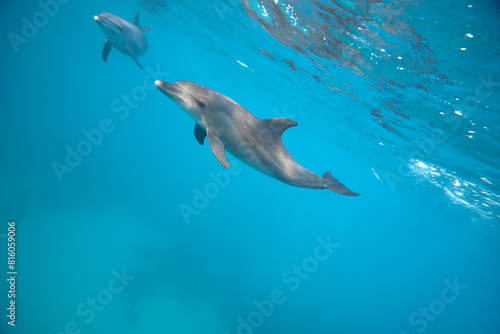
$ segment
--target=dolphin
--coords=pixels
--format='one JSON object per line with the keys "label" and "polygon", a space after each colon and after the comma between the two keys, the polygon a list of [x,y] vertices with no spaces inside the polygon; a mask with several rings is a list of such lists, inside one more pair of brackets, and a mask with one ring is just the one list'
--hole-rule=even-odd
{"label": "dolphin", "polygon": [[301,166],[289,153],[282,142],[282,133],[288,128],[297,126],[296,121],[288,118],[281,118],[259,119],[230,98],[211,89],[189,81],[178,81],[171,84],[157,79],[155,86],[163,93],[172,100],[196,122],[194,132],[196,140],[202,145],[206,136],[213,152],[218,161],[226,168],[230,168],[226,155],[226,150],[247,165],[271,177],[288,184],[299,187],[315,189],[327,189],[340,194],[350,196],[358,196],[332,176],[329,170],[321,177]]}
{"label": "dolphin", "polygon": [[147,41],[142,31],[149,30],[152,26],[139,26],[139,12],[136,13],[134,20],[132,24],[125,20],[110,13],[104,12],[93,18],[106,36],[106,40],[102,52],[103,61],[106,62],[112,47],[125,54],[131,56],[141,69],[143,68],[137,58],[145,54],[147,50]]}

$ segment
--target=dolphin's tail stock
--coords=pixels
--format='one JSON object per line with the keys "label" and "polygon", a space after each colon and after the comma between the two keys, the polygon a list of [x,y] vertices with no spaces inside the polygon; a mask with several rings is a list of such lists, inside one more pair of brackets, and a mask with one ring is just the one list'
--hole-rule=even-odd
{"label": "dolphin's tail stock", "polygon": [[325,182],[325,188],[326,188],[336,193],[348,196],[356,196],[360,195],[360,194],[353,192],[331,175],[331,171],[327,171],[322,177],[322,178]]}

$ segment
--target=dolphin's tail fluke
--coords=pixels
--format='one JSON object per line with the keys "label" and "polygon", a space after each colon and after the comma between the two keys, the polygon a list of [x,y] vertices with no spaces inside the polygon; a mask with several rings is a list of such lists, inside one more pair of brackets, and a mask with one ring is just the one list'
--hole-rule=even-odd
{"label": "dolphin's tail fluke", "polygon": [[325,188],[337,193],[340,194],[348,196],[359,196],[360,194],[353,192],[350,190],[331,175],[331,171],[327,171],[322,177],[325,182]]}

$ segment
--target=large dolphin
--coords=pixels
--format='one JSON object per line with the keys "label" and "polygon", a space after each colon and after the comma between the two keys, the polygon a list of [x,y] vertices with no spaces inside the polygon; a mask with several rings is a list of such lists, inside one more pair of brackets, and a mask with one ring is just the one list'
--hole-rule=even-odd
{"label": "large dolphin", "polygon": [[230,168],[225,152],[226,150],[241,161],[255,169],[269,176],[291,185],[304,188],[321,189],[326,188],[343,195],[354,196],[360,195],[351,191],[331,175],[329,170],[322,177],[306,169],[296,162],[286,149],[282,141],[282,134],[286,129],[298,125],[294,120],[286,118],[259,119],[234,101],[227,97],[211,89],[189,81],[178,81],[172,84],[158,80],[154,82],[158,89],[171,99],[193,119],[196,123],[194,131],[197,141],[203,145],[206,136],[215,156],[224,167]]}
{"label": "large dolphin", "polygon": [[139,26],[139,12],[137,12],[132,24],[125,20],[111,13],[103,12],[98,16],[94,16],[94,19],[100,27],[106,37],[106,40],[102,52],[103,60],[106,62],[112,47],[114,47],[121,52],[132,57],[135,62],[143,69],[137,58],[147,52],[147,41],[142,31],[150,29],[150,26]]}

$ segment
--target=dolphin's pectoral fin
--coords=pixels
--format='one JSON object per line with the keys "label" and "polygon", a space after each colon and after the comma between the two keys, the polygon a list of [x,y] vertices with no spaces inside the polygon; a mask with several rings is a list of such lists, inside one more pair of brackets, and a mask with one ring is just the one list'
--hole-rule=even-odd
{"label": "dolphin's pectoral fin", "polygon": [[326,188],[332,191],[343,195],[352,196],[357,196],[361,194],[355,193],[353,192],[331,175],[331,171],[327,171],[322,177],[325,182],[325,188]]}
{"label": "dolphin's pectoral fin", "polygon": [[297,122],[291,119],[287,118],[271,118],[269,119],[262,119],[262,120],[272,131],[278,135],[282,135],[282,133],[286,130],[291,127],[297,126]]}
{"label": "dolphin's pectoral fin", "polygon": [[225,167],[229,169],[231,168],[227,160],[225,152],[225,148],[223,143],[209,128],[207,131],[207,137],[211,148],[215,156],[220,163]]}
{"label": "dolphin's pectoral fin", "polygon": [[133,54],[129,46],[128,45],[127,50],[129,54],[141,69],[143,69],[143,68],[136,56]]}
{"label": "dolphin's pectoral fin", "polygon": [[138,11],[135,16],[133,23],[135,25],[142,31],[145,31],[150,29],[151,28],[150,24],[149,26],[140,26],[139,21],[139,11]]}
{"label": "dolphin's pectoral fin", "polygon": [[194,133],[195,137],[198,142],[202,145],[204,144],[204,139],[207,135],[207,134],[206,130],[201,127],[198,123],[195,124]]}
{"label": "dolphin's pectoral fin", "polygon": [[130,54],[130,55],[140,68],[143,69],[142,65],[141,65],[136,56],[131,53]]}
{"label": "dolphin's pectoral fin", "polygon": [[109,54],[111,50],[112,47],[110,42],[106,39],[102,52],[102,56],[105,63],[106,62]]}

